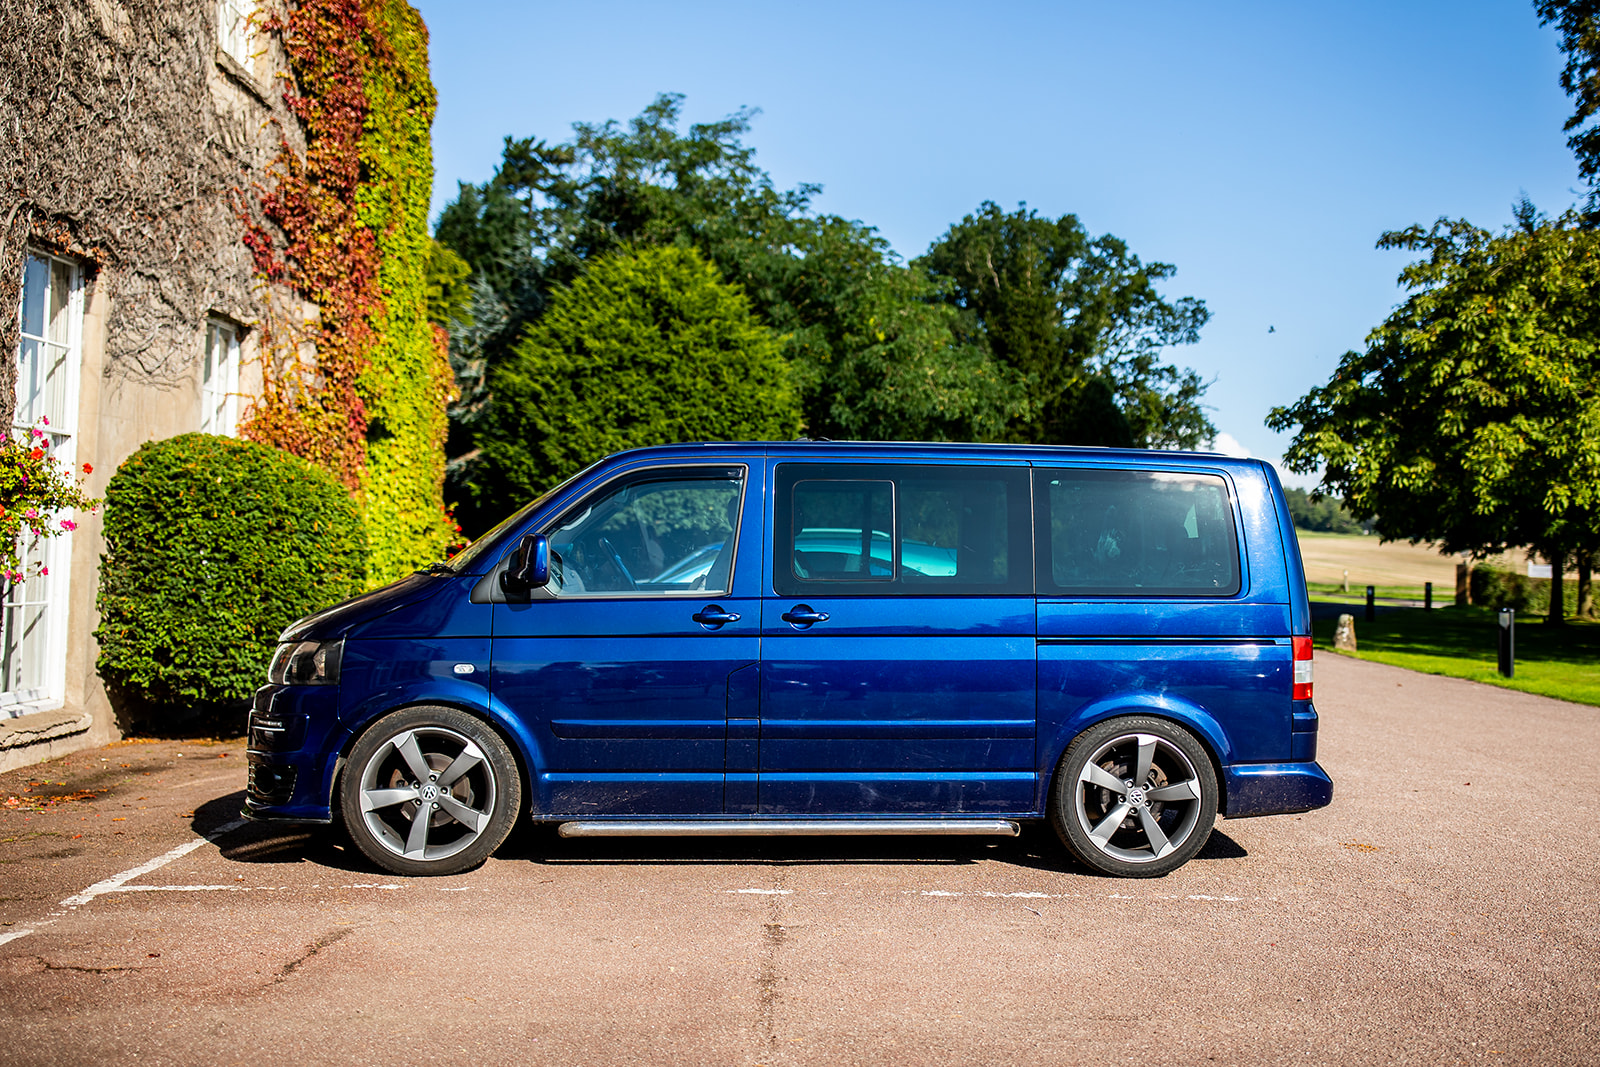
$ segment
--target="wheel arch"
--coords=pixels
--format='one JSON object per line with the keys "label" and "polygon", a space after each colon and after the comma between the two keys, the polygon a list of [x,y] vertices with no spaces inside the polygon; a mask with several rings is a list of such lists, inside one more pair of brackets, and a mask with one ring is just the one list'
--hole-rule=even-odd
{"label": "wheel arch", "polygon": [[1085,705],[1057,724],[1041,752],[1039,809],[1048,818],[1049,800],[1067,748],[1075,738],[1088,729],[1102,722],[1122,717],[1142,717],[1164,719],[1187,730],[1196,737],[1210,760],[1217,784],[1219,812],[1226,810],[1227,785],[1224,767],[1232,762],[1232,747],[1227,735],[1215,718],[1200,705],[1168,694],[1120,693],[1110,695]]}
{"label": "wheel arch", "polygon": [[498,735],[511,753],[523,788],[523,810],[517,813],[519,820],[531,810],[538,779],[537,770],[542,764],[537,743],[525,726],[504,704],[489,695],[483,700],[464,698],[459,694],[416,694],[398,703],[366,709],[360,718],[349,725],[337,753],[334,771],[329,780],[330,809],[337,813],[339,788],[352,749],[375,724],[387,716],[413,708],[440,707],[463,713],[481,721]]}

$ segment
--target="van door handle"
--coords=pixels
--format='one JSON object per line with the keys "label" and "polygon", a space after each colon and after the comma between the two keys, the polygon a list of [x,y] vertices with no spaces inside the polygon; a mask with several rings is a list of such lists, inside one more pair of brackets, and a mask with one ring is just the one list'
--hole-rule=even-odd
{"label": "van door handle", "polygon": [[813,610],[809,605],[802,604],[781,615],[781,619],[798,628],[805,628],[815,623],[827,621],[830,617],[828,613]]}
{"label": "van door handle", "polygon": [[740,613],[724,611],[719,605],[711,604],[691,616],[694,621],[712,629],[717,628],[726,623],[738,622],[741,618]]}

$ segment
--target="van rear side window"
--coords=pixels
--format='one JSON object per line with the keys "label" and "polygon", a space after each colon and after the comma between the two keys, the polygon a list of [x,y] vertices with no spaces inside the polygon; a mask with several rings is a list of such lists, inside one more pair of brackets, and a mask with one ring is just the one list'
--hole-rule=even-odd
{"label": "van rear side window", "polygon": [[1040,595],[1147,596],[1233,596],[1241,590],[1239,549],[1227,484],[1217,475],[1111,470],[1040,470],[1036,472],[1038,583]]}
{"label": "van rear side window", "polygon": [[782,464],[777,467],[775,589],[781,595],[984,595],[1025,595],[1031,593],[1029,494],[1026,467]]}

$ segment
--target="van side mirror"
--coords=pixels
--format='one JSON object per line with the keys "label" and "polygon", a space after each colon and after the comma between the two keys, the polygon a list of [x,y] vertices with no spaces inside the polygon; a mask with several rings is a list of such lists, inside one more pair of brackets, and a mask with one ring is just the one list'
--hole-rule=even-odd
{"label": "van side mirror", "polygon": [[527,588],[539,588],[548,584],[550,554],[548,536],[541,534],[530,534],[523,537],[512,560],[508,576],[515,582]]}

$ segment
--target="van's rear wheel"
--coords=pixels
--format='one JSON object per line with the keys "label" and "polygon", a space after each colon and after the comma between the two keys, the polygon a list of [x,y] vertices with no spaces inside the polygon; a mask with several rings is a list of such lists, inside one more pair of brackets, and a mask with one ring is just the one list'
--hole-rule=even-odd
{"label": "van's rear wheel", "polygon": [[1205,748],[1190,732],[1166,720],[1130,716],[1098,723],[1075,738],[1061,760],[1052,786],[1050,816],[1059,837],[1082,863],[1103,873],[1123,877],[1154,877],[1168,874],[1198,853],[1210,835],[1219,806],[1216,776]]}
{"label": "van's rear wheel", "polygon": [[369,860],[391,872],[407,875],[454,874],[480,864],[505,840],[521,806],[521,782],[512,754],[496,732],[480,719],[448,707],[413,707],[390,714],[369,727],[354,746],[342,778],[341,812],[351,841]]}

